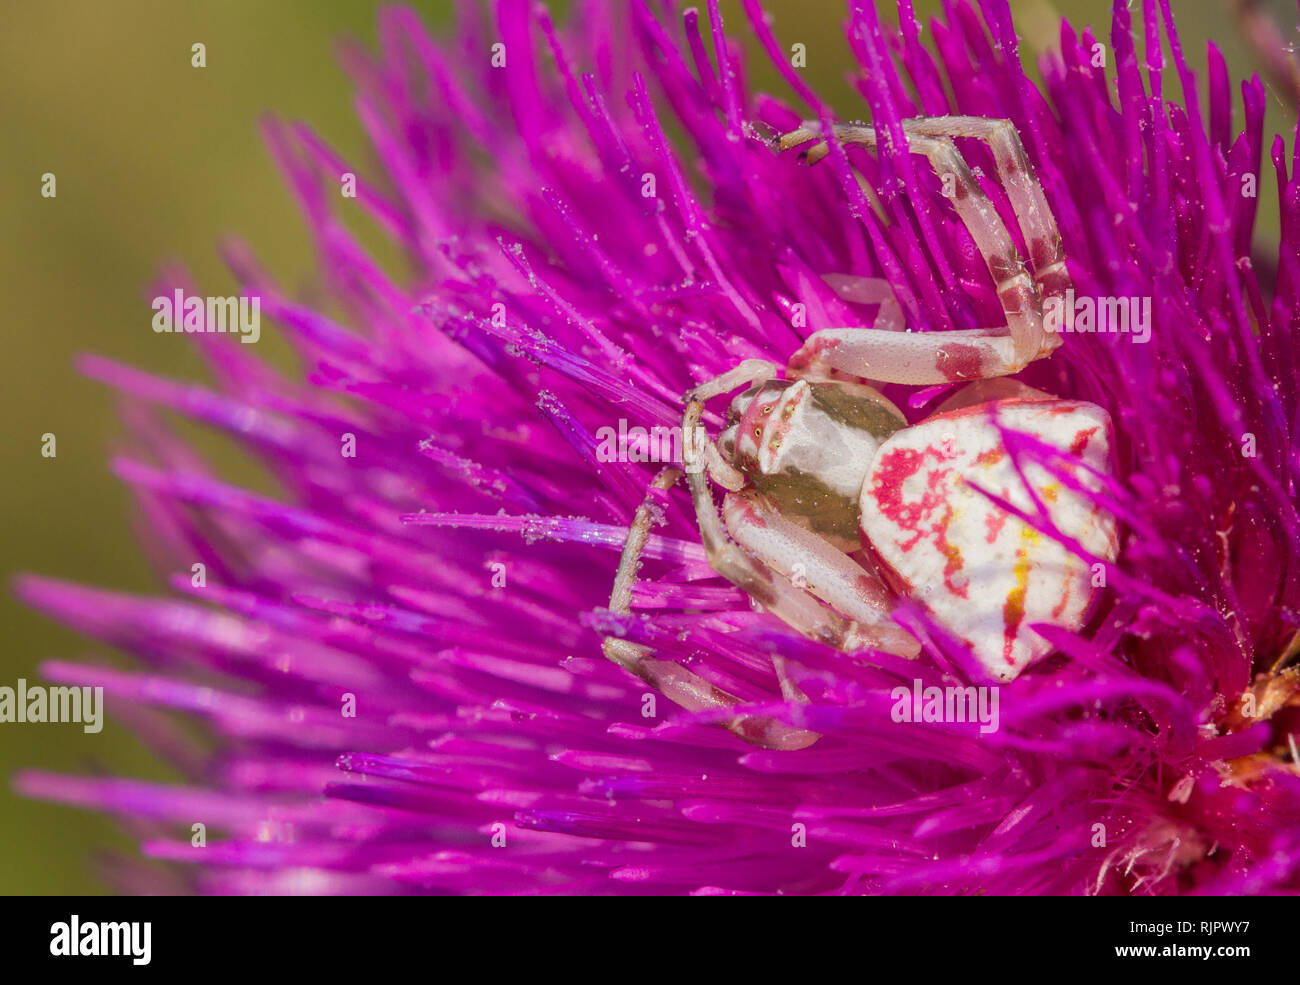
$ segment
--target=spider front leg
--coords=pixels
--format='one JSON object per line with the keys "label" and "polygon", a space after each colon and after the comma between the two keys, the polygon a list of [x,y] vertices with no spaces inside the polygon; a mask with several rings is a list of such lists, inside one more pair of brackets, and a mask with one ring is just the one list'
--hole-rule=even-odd
{"label": "spider front leg", "polygon": [[1011,120],[966,116],[946,116],[911,119],[902,122],[905,133],[937,138],[969,138],[985,142],[991,151],[1000,183],[1008,195],[1026,245],[1035,283],[1042,298],[1063,297],[1066,289],[1072,286],[1066,267],[1062,240],[1057,223],[1031,165],[1018,132]]}
{"label": "spider front leg", "polygon": [[791,358],[789,376],[816,379],[830,378],[834,371],[882,383],[925,385],[977,380],[1013,374],[1025,368],[1033,359],[1020,356],[1011,337],[994,335],[983,330],[966,330],[913,333],[870,328],[833,328],[815,332]]}
{"label": "spider front leg", "polygon": [[[694,398],[704,402],[716,396],[733,391],[743,385],[775,378],[777,374],[777,367],[769,362],[757,359],[747,359],[733,369],[698,386],[688,395],[688,399]],[[702,440],[698,441],[692,450],[701,456],[712,480],[730,491],[739,491],[745,484],[744,476],[721,455],[712,441],[708,440],[701,427],[698,433]],[[689,442],[694,435],[683,429],[682,435],[684,444]]]}
{"label": "spider front leg", "polygon": [[[950,138],[925,135],[933,121],[921,121],[921,129],[905,125],[911,150],[925,154],[940,175],[952,175],[954,182],[953,204],[988,266],[1007,322],[1006,332],[981,329],[914,334],[873,327],[866,329],[826,329],[813,334],[790,361],[791,373],[817,378],[836,370],[876,381],[920,385],[989,378],[1016,373],[1036,359],[1049,355],[1061,342],[1057,336],[1044,330],[1040,291],[991,201]],[[1043,193],[1026,169],[1016,171],[1017,185],[1012,194],[1013,204],[1034,218],[1039,240],[1060,242],[1053,220],[1047,231],[1038,205]],[[840,143],[875,147],[878,139],[870,126],[844,125],[833,128]],[[815,130],[805,127],[781,138],[780,146],[783,150],[821,137]],[[1051,269],[1041,272],[1055,278],[1064,269],[1045,246],[1043,255]],[[813,164],[828,152],[821,143],[806,155]],[[976,126],[958,135],[975,135]],[[971,118],[943,118],[968,122]]]}
{"label": "spider front leg", "polygon": [[[714,685],[678,664],[653,657],[649,648],[615,636],[604,638],[602,649],[606,657],[622,667],[686,710],[695,712],[726,711],[740,704],[740,699]],[[630,613],[631,593],[654,513],[651,493],[636,511],[622,552],[609,603],[609,611],[622,614]],[[820,736],[816,733],[794,727],[769,716],[737,715],[724,725],[743,740],[768,748],[786,750],[797,750],[812,745]],[[783,695],[789,700],[801,700],[803,696],[785,674],[782,662],[774,661]],[[669,468],[662,471],[652,483],[652,489],[667,490],[682,476],[679,469]]]}

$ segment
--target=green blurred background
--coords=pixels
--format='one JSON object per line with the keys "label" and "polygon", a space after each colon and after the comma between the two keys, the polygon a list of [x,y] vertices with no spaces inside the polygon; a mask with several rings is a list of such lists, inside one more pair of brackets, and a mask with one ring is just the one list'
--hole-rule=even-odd
{"label": "green blurred background", "polygon": [[[351,87],[336,63],[337,42],[349,37],[373,46],[377,5],[363,0],[44,0],[9,0],[0,16],[0,256],[4,439],[0,447],[0,562],[6,590],[0,596],[0,686],[35,680],[38,661],[98,654],[103,649],[21,607],[9,595],[7,584],[17,572],[34,572],[133,592],[158,587],[133,538],[127,494],[107,471],[107,457],[121,433],[111,392],[73,372],[73,356],[90,350],[167,376],[202,379],[199,362],[184,339],[153,334],[143,290],[163,262],[184,261],[204,294],[235,293],[215,251],[220,236],[237,231],[290,290],[312,281],[312,246],[258,138],[256,119],[265,110],[310,121],[360,172],[374,171],[351,107]],[[106,850],[133,846],[106,816],[16,798],[8,779],[21,766],[169,779],[169,774],[111,718],[98,736],[70,726],[0,727],[0,892],[11,894],[104,893],[94,861]],[[809,76],[847,117],[863,115],[846,77],[850,64],[841,34],[844,0],[768,0],[779,39],[807,44]],[[1225,4],[1175,1],[1184,43],[1199,70],[1207,36],[1223,46],[1234,79],[1254,71]],[[1107,35],[1110,8],[1099,0],[1012,2],[1028,49],[1052,42],[1056,14]],[[258,478],[221,440],[195,431],[195,442],[235,479],[258,483]],[[414,4],[432,27],[450,22],[447,0],[418,0]],[[761,58],[751,55],[752,78],[760,88],[785,93]],[[258,352],[282,362],[286,351],[266,324]],[[730,31],[748,44],[735,0],[726,0]],[[57,174],[57,199],[40,197],[41,174]],[[57,434],[57,458],[40,457],[41,434]],[[191,44],[206,44],[207,68],[191,68]],[[920,1],[917,11],[928,17],[939,4]]]}

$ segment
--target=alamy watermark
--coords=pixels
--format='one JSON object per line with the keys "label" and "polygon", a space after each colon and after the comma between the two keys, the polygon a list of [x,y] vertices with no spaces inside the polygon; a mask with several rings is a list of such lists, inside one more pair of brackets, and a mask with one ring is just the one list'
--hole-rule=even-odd
{"label": "alamy watermark", "polygon": [[892,704],[891,717],[894,722],[956,723],[979,722],[981,734],[996,732],[999,727],[999,688],[995,686],[950,686],[942,688],[935,686],[924,687],[921,679],[915,679],[910,689],[902,684],[891,691]]}
{"label": "alamy watermark", "polygon": [[51,925],[50,954],[55,957],[116,956],[131,957],[133,965],[142,966],[151,962],[151,922],[81,922],[78,914],[72,914],[68,922],[57,922]]}
{"label": "alamy watermark", "polygon": [[60,724],[73,723],[82,724],[84,733],[98,734],[103,728],[103,687],[77,686],[56,686],[28,685],[25,679],[19,678],[16,687],[0,686],[0,724]]}
{"label": "alamy watermark", "polygon": [[160,295],[152,300],[151,306],[155,313],[151,322],[154,333],[239,333],[243,343],[256,343],[260,337],[260,296],[205,297],[187,296],[178,288],[172,296]]}
{"label": "alamy watermark", "polygon": [[695,452],[692,457],[695,462],[702,463],[709,443],[707,431],[699,425],[686,440],[694,440],[693,448],[684,447],[683,431],[680,426],[667,427],[658,425],[648,428],[638,425],[629,426],[627,419],[619,419],[617,426],[603,426],[597,430],[595,436],[597,440],[596,456],[599,462],[645,462],[683,465],[684,453],[689,450]]}
{"label": "alamy watermark", "polygon": [[1133,343],[1141,344],[1149,341],[1151,333],[1151,296],[1076,296],[1073,288],[1068,288],[1062,297],[1048,297],[1043,304],[1043,325],[1045,330],[1052,333],[1116,333],[1131,334]]}

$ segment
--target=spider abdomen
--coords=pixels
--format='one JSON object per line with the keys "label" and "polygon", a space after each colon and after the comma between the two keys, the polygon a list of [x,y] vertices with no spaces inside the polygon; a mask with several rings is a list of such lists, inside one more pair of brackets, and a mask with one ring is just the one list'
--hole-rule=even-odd
{"label": "spider abdomen", "polygon": [[996,400],[936,416],[895,433],[882,443],[867,472],[861,496],[861,533],[907,593],[924,605],[938,623],[963,640],[992,679],[1009,680],[1053,649],[1031,626],[1039,622],[1077,630],[1085,620],[1100,581],[1092,566],[1069,547],[986,498],[976,487],[989,491],[1032,518],[1042,513],[1063,537],[1077,542],[1092,556],[1114,561],[1117,547],[1116,521],[1093,501],[1026,455],[1021,457],[1022,481],[995,421],[1008,431],[1023,432],[1065,453],[1054,465],[1083,489],[1097,489],[1098,480],[1078,463],[1104,474],[1110,471],[1111,424],[1103,408],[1079,400]]}

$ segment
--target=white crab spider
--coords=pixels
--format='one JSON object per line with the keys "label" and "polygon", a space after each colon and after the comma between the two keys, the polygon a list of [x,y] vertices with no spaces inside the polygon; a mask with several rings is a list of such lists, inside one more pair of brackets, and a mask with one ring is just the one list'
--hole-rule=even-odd
{"label": "white crab spider", "polygon": [[[872,327],[818,330],[791,358],[783,380],[773,364],[753,359],[687,393],[682,430],[685,469],[709,566],[799,632],[850,652],[868,648],[914,658],[921,644],[889,617],[893,597],[907,596],[923,604],[937,623],[966,643],[991,680],[1008,681],[1052,649],[1029,625],[1040,622],[1077,630],[1086,618],[1096,590],[1089,565],[1063,546],[988,500],[972,484],[1000,495],[1028,515],[1044,508],[1058,530],[1097,557],[1113,561],[1118,550],[1115,520],[1034,462],[1025,464],[1022,477],[1004,446],[997,422],[1069,453],[1061,465],[1086,487],[1110,471],[1111,423],[1105,410],[1092,403],[1059,399],[1005,377],[1052,353],[1061,340],[1042,326],[1042,302],[1070,288],[1059,232],[1012,123],[975,117],[938,117],[903,122],[911,150],[925,155],[940,175],[952,175],[953,204],[989,267],[1006,317],[1006,328],[904,333],[896,302],[884,303]],[[690,711],[725,710],[740,702],[677,663],[655,659],[645,647],[609,636],[605,654]],[[961,136],[987,142],[1029,251],[1032,273],[953,140]],[[909,427],[900,411],[870,384],[851,380],[917,385],[970,381],[926,419]],[[749,741],[777,749],[803,748],[819,737],[774,718],[737,714],[726,726]],[[610,610],[625,613],[652,515],[649,498],[635,515],[611,595]],[[741,388],[717,444],[695,441],[706,400]],[[834,129],[840,144],[876,145],[869,126],[841,125]],[[805,126],[778,141],[782,150],[820,138],[817,129]],[[778,659],[775,667],[786,699],[804,699]],[[851,301],[863,281],[827,278]],[[720,520],[709,479],[727,489]],[[681,473],[669,468],[654,481],[661,490],[670,487]],[[806,156],[813,164],[828,152],[820,142]]]}

